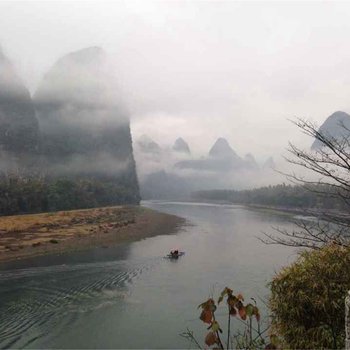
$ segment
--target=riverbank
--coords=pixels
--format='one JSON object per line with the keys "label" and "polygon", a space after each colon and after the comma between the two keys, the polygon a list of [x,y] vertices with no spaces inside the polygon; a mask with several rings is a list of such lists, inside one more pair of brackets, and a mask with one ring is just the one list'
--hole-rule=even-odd
{"label": "riverbank", "polygon": [[342,212],[336,209],[307,208],[298,207],[276,206],[248,203],[244,203],[232,202],[225,200],[212,200],[206,199],[208,200],[198,200],[195,202],[202,203],[208,203],[220,205],[234,205],[244,207],[248,209],[257,210],[261,211],[272,212],[284,215],[293,215],[310,216],[321,217],[325,216],[325,213],[330,214],[336,216],[343,216],[348,214],[346,212]]}
{"label": "riverbank", "polygon": [[83,250],[99,246],[109,246],[154,236],[175,233],[180,226],[184,224],[185,220],[176,216],[158,212],[147,208],[134,206],[127,207],[110,207],[37,214],[0,217],[0,263],[2,262],[38,256]]}
{"label": "riverbank", "polygon": [[289,207],[273,206],[254,204],[249,204],[247,205],[242,205],[250,209],[252,209],[262,211],[273,212],[281,214],[290,215],[298,215],[317,216],[319,212],[315,209],[311,208],[303,208]]}
{"label": "riverbank", "polygon": [[246,208],[256,210],[269,212],[273,212],[284,215],[289,216],[293,216],[295,215],[303,217],[314,217],[319,219],[326,220],[330,217],[349,218],[348,213],[335,209],[310,208],[285,207],[277,206],[271,206],[255,204],[250,204],[248,205],[244,205]]}

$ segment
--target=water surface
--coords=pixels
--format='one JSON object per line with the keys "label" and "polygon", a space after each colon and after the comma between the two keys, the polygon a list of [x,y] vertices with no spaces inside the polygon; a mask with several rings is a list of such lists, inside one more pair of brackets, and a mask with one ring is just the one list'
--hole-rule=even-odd
{"label": "water surface", "polygon": [[[143,202],[145,206],[187,218],[189,223],[176,234],[153,237],[141,241],[108,248],[98,248],[78,253],[32,259],[0,266],[0,348],[187,348],[189,343],[178,335],[188,327],[201,339],[206,330],[204,325],[198,320],[199,312],[196,306],[212,294],[217,295],[226,285],[243,294],[246,298],[255,297],[262,306],[268,295],[267,283],[278,269],[296,259],[295,250],[285,247],[264,244],[258,239],[263,237],[262,232],[272,232],[272,225],[286,228],[291,226],[286,215],[250,210],[240,206],[196,203],[162,202]],[[177,248],[187,253],[176,262],[162,258],[168,251]]]}

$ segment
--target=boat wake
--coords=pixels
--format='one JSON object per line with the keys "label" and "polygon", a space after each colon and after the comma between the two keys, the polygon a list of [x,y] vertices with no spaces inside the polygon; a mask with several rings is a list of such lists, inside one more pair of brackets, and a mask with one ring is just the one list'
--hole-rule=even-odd
{"label": "boat wake", "polygon": [[154,261],[120,261],[44,267],[0,272],[0,294],[1,298],[0,311],[0,348],[18,348],[29,347],[38,339],[44,337],[48,334],[65,328],[67,324],[72,328],[81,313],[91,312],[123,302],[127,302],[131,295],[131,285],[139,276],[152,268]]}

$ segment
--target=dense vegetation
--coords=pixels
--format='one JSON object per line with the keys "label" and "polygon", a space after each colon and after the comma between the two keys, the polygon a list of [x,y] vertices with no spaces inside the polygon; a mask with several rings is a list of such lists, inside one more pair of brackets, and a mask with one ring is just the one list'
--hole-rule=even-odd
{"label": "dense vegetation", "polygon": [[[312,208],[335,209],[341,210],[347,206],[340,198],[336,198],[330,187],[313,185],[310,189],[310,186],[295,186],[283,184],[281,185],[271,186],[250,190],[244,190],[240,191],[232,190],[220,190],[200,191],[193,193],[193,197],[198,200],[226,201],[231,203],[249,205],[260,205],[277,207],[296,208]],[[328,197],[323,193],[328,192]]]}
{"label": "dense vegetation", "polygon": [[101,180],[94,178],[53,178],[37,176],[35,175],[22,177],[17,175],[3,175],[0,178],[0,215],[10,215],[24,213],[32,213],[83,208],[89,208],[122,204],[138,204],[140,199],[135,190],[127,185],[116,184],[115,181],[106,179]]}
{"label": "dense vegetation", "polygon": [[270,308],[272,313],[272,327],[282,338],[284,348],[312,349],[317,348],[344,348],[345,329],[344,324],[344,299],[347,292],[350,288],[350,249],[334,245],[328,245],[319,250],[304,251],[296,262],[280,271],[274,278],[271,284]]}

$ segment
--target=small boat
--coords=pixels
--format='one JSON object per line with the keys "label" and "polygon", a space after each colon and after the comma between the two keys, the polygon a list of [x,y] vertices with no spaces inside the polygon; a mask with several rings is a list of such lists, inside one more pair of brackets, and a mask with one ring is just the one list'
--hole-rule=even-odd
{"label": "small boat", "polygon": [[171,253],[166,255],[165,258],[172,259],[177,259],[181,256],[185,255],[185,252],[183,252],[179,251],[178,253],[172,252]]}

